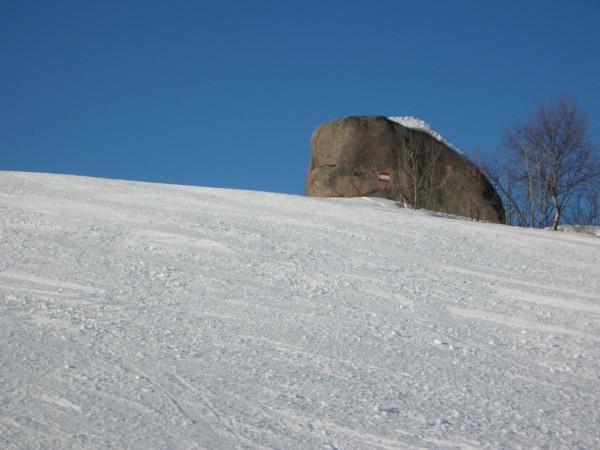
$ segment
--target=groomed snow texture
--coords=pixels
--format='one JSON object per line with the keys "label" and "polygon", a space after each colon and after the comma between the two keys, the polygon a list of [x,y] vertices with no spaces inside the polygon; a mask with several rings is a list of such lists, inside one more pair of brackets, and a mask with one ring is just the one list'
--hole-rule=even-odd
{"label": "groomed snow texture", "polygon": [[255,192],[164,185],[52,175],[0,172],[0,449],[166,449],[183,448],[368,449],[417,448],[434,449],[600,449],[600,239],[592,236],[505,227],[399,208],[389,201],[365,199],[324,199]]}

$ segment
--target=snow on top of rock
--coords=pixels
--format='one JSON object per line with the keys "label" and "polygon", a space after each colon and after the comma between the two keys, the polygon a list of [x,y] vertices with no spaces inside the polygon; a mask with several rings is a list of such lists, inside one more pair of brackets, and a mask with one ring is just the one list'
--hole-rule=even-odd
{"label": "snow on top of rock", "polygon": [[413,129],[425,132],[452,150],[462,155],[465,153],[455,146],[449,141],[440,134],[434,130],[432,128],[429,124],[422,120],[411,116],[395,116],[393,117],[388,117],[388,120],[395,122],[407,128]]}

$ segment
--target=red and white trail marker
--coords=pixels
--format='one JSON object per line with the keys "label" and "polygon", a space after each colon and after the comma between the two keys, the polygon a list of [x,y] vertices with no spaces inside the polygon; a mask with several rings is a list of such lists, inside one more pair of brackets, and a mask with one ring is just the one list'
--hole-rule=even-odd
{"label": "red and white trail marker", "polygon": [[389,183],[390,179],[390,173],[387,171],[381,171],[383,172],[379,172],[378,178],[380,182],[387,183]]}

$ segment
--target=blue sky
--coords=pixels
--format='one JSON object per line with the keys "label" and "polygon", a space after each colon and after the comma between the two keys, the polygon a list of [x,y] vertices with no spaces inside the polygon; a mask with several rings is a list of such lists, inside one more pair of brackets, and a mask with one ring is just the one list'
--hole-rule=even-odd
{"label": "blue sky", "polygon": [[34,1],[0,0],[0,170],[40,171],[148,181],[302,194],[310,154],[309,139],[317,124],[348,115],[411,115],[422,119],[464,151],[493,151],[500,144],[502,129],[523,118],[535,104],[568,95],[590,114],[590,135],[600,142],[600,0],[550,1],[364,1],[242,1]]}

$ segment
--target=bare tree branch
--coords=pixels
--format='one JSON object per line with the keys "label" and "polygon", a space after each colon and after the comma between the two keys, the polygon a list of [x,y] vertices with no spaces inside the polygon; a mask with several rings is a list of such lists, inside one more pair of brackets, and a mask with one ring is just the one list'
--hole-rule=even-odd
{"label": "bare tree branch", "polygon": [[[492,169],[488,167],[488,176],[496,185],[497,190],[502,193],[506,204],[511,206],[513,214],[510,218],[513,224],[542,228],[549,227],[556,231],[562,220],[582,219],[581,205],[586,204],[593,210],[600,182],[600,159],[598,146],[587,137],[588,123],[587,116],[577,105],[567,98],[563,97],[556,102],[538,105],[525,122],[513,126],[505,130],[502,150],[503,156],[502,162]],[[580,206],[578,214],[574,213],[573,202],[577,202]],[[588,201],[581,200],[586,195],[591,196]]]}

